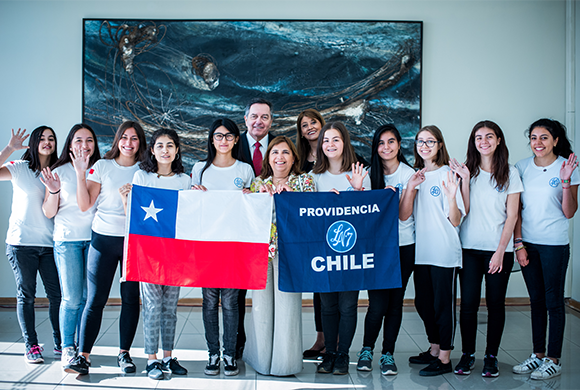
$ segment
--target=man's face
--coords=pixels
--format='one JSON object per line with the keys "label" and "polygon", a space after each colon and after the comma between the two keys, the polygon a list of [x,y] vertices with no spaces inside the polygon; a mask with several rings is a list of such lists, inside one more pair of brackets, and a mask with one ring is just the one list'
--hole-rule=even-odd
{"label": "man's face", "polygon": [[248,132],[256,141],[259,141],[267,135],[271,126],[273,121],[270,109],[268,105],[260,103],[256,103],[251,106],[247,116],[244,117]]}

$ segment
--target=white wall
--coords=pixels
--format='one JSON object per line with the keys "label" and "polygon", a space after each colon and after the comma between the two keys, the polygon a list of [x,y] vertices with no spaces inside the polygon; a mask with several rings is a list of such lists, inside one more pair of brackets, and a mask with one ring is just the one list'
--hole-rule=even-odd
{"label": "white wall", "polygon": [[[393,1],[385,0],[329,1],[270,0],[266,1],[207,0],[185,1],[0,1],[0,108],[0,146],[8,142],[11,128],[23,127],[31,130],[44,123],[52,126],[62,141],[73,124],[81,121],[82,43],[82,18],[252,19],[411,20],[424,22],[422,124],[436,124],[443,130],[451,155],[464,159],[468,135],[473,125],[481,119],[493,119],[503,128],[511,154],[510,163],[531,155],[523,132],[530,123],[544,115],[565,122],[565,1]],[[10,210],[11,183],[0,183],[0,241],[4,242]],[[14,297],[14,277],[4,256],[0,254],[0,297]],[[512,297],[526,297],[527,293],[520,274],[513,274],[508,293]],[[580,292],[576,288],[575,298],[580,301]],[[411,288],[406,297],[414,296]]]}

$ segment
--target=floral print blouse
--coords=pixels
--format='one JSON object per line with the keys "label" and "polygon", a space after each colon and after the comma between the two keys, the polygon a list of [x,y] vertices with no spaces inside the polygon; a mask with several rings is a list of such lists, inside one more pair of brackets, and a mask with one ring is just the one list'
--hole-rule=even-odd
{"label": "floral print blouse", "polygon": [[[295,192],[315,192],[316,190],[313,178],[310,174],[304,173],[299,175],[291,174],[290,175],[286,184]],[[274,258],[277,252],[277,230],[275,220],[275,214],[272,222],[270,236],[269,252],[268,256],[270,261]],[[259,192],[261,186],[267,184],[271,185],[275,190],[275,186],[273,183],[273,178],[269,177],[264,180],[257,176],[252,183],[250,189],[253,192]],[[272,213],[276,213],[274,209]]]}

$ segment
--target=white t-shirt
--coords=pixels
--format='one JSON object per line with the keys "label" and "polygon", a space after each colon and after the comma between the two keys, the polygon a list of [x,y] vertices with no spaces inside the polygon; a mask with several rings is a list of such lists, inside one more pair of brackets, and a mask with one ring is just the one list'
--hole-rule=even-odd
{"label": "white t-shirt", "polygon": [[123,237],[125,233],[125,222],[126,218],[122,201],[119,191],[120,187],[131,182],[135,173],[139,168],[137,163],[127,167],[121,166],[113,159],[100,159],[89,171],[88,180],[101,184],[101,188],[96,203],[97,209],[92,226],[92,230],[102,235]]}
{"label": "white t-shirt", "polygon": [[[413,215],[415,219],[416,245],[416,255],[415,264],[422,265],[431,265],[448,268],[462,267],[462,254],[458,228],[453,226],[449,220],[449,204],[442,187],[442,182],[447,183],[447,172],[451,170],[448,166],[444,166],[434,171],[425,172],[425,181],[420,185],[415,198]],[[465,208],[459,187],[456,193],[456,203],[462,215],[465,216]]]}
{"label": "white t-shirt", "polygon": [[189,190],[191,186],[191,180],[188,174],[183,173],[171,176],[159,176],[155,173],[146,172],[142,170],[138,170],[133,177],[132,184],[134,184],[149,187],[178,190]]}
{"label": "white t-shirt", "polygon": [[45,194],[45,187],[37,176],[28,166],[28,161],[22,160],[15,160],[4,165],[10,172],[12,177],[13,195],[11,215],[9,219],[9,225],[6,238],[6,243],[13,246],[28,246],[53,247],[53,219],[47,219],[42,210],[42,206]]}
{"label": "white t-shirt", "polygon": [[[507,188],[500,190],[496,188],[496,181],[491,179],[491,173],[480,169],[479,175],[470,180],[470,209],[469,213],[464,220],[460,228],[460,236],[463,248],[496,252],[507,217],[507,199],[508,195],[523,192],[523,186],[517,170],[514,166],[509,166],[509,184]],[[513,247],[510,240],[505,252],[513,252]]]}
{"label": "white t-shirt", "polygon": [[[332,190],[333,188],[339,191],[353,191],[353,189],[346,177],[347,173],[352,178],[352,172],[350,171],[344,172],[337,175],[332,174],[328,170],[326,172],[319,174],[310,173],[314,180],[316,189],[319,192],[324,192]],[[371,190],[371,182],[368,174],[363,180],[363,186],[365,190]]]}
{"label": "white t-shirt", "polygon": [[[533,157],[519,161],[516,165],[523,183],[524,191],[521,197],[522,205],[522,239],[527,242],[543,245],[565,245],[569,243],[568,231],[569,221],[563,213],[562,208],[563,191],[560,176],[560,171],[562,164],[566,159],[560,156],[548,167],[540,167],[535,164]],[[576,168],[571,177],[571,185],[580,185],[580,174]]]}
{"label": "white t-shirt", "polygon": [[202,182],[200,182],[201,173],[206,163],[202,161],[195,164],[192,170],[192,185],[197,185],[201,184],[209,190],[240,190],[244,188],[249,188],[255,176],[253,169],[249,164],[236,160],[232,166],[228,167],[218,167],[212,164],[208,167],[203,174]]}
{"label": "white t-shirt", "polygon": [[[399,192],[399,200],[401,196],[403,189],[406,189],[408,181],[415,172],[411,167],[403,163],[399,163],[399,165],[394,173],[388,175],[384,175],[385,185],[389,185],[398,188]],[[399,246],[411,245],[411,244],[415,243],[415,227],[413,214],[405,221],[399,220]]]}
{"label": "white t-shirt", "polygon": [[59,206],[58,211],[54,218],[54,233],[53,235],[54,241],[87,241],[91,239],[91,228],[96,210],[96,204],[84,213],[79,209],[77,199],[77,186],[76,171],[70,162],[64,165],[56,168],[52,171],[59,175],[61,185]]}

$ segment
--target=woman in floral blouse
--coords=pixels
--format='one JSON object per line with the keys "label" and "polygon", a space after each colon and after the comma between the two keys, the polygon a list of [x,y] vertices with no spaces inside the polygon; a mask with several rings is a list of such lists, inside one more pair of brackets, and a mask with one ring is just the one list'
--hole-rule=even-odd
{"label": "woman in floral blouse", "polygon": [[[300,293],[286,293],[278,290],[278,260],[276,223],[274,215],[271,231],[267,285],[264,290],[254,290],[252,296],[252,313],[247,331],[247,338],[244,361],[250,365],[259,373],[265,375],[285,376],[296,374],[302,370],[302,340],[301,315],[302,297]],[[267,157],[263,161],[261,175],[255,179],[251,186],[251,192],[267,192],[272,195],[284,191],[315,192],[313,179],[309,174],[301,173],[299,159],[295,146],[288,137],[278,136],[270,143],[266,153]]]}

